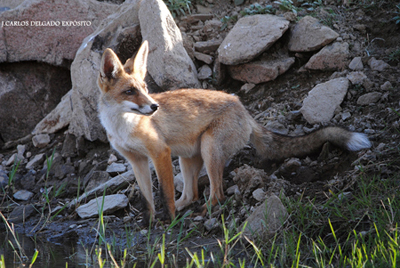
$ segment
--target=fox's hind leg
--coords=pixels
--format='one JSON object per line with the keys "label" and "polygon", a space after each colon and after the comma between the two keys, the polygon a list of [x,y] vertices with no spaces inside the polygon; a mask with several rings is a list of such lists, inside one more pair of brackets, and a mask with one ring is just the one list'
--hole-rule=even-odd
{"label": "fox's hind leg", "polygon": [[198,176],[201,169],[203,165],[203,160],[200,154],[191,158],[185,158],[181,157],[179,158],[180,166],[183,175],[184,183],[184,188],[181,197],[175,202],[176,210],[180,211],[192,202],[198,200],[199,196],[198,195]]}
{"label": "fox's hind leg", "polygon": [[247,119],[248,114],[247,113],[242,106],[232,106],[233,111],[227,110],[225,115],[220,117],[222,119],[217,119],[210,125],[208,130],[204,132],[201,138],[201,154],[205,164],[210,182],[210,197],[203,209],[207,208],[207,206],[214,206],[219,202],[223,202],[225,198],[223,190],[223,173],[225,165],[228,159],[248,143],[252,129]]}

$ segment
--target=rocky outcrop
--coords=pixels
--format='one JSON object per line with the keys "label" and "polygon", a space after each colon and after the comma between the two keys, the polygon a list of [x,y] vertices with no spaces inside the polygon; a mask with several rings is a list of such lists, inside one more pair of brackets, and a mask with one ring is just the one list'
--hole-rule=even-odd
{"label": "rocky outcrop", "polygon": [[[106,47],[112,48],[123,62],[134,55],[142,42],[142,35],[149,39],[150,50],[149,54],[148,71],[150,82],[155,79],[156,87],[163,87],[169,89],[199,86],[195,68],[183,47],[181,38],[176,29],[172,33],[168,31],[163,33],[163,29],[174,28],[168,10],[163,2],[159,0],[151,3],[158,6],[158,13],[148,7],[148,3],[140,5],[138,0],[121,5],[116,13],[106,18],[95,32],[84,39],[71,66],[72,90],[54,110],[35,127],[34,133],[51,133],[69,125],[69,132],[77,136],[83,136],[90,141],[99,140],[106,141],[105,133],[99,121],[97,113],[97,101],[99,92],[97,84],[97,80],[102,53]],[[148,20],[158,20],[157,26],[144,26],[140,27],[140,22],[149,24]],[[154,48],[165,48],[165,55],[161,56],[161,51]],[[179,60],[180,64],[175,66],[170,63]],[[72,112],[66,115],[68,109]],[[150,83],[150,91],[153,85]],[[164,18],[160,22],[160,17]]]}
{"label": "rocky outcrop", "polygon": [[0,67],[0,135],[4,141],[14,140],[25,136],[29,134],[35,126],[43,117],[54,109],[60,101],[62,97],[71,87],[71,83],[69,71],[65,69],[48,65],[43,63],[24,62],[22,63],[14,63],[2,64]]}
{"label": "rocky outcrop", "polygon": [[148,71],[158,85],[165,90],[169,90],[186,87],[191,88],[199,88],[200,84],[197,78],[197,73],[196,68],[183,46],[182,36],[179,29],[176,25],[174,19],[163,1],[159,0],[144,1],[140,4],[139,21],[143,40],[147,40],[149,43]]}
{"label": "rocky outcrop", "polygon": [[25,1],[15,8],[4,12],[0,14],[0,21],[5,22],[18,22],[18,25],[14,24],[3,24],[0,30],[0,47],[5,49],[0,49],[0,62],[5,62],[36,61],[48,63],[52,65],[62,66],[73,60],[82,40],[96,29],[102,19],[113,13],[117,7],[116,5],[89,0],[82,1],[76,0],[65,1],[59,0],[55,1],[37,0]]}

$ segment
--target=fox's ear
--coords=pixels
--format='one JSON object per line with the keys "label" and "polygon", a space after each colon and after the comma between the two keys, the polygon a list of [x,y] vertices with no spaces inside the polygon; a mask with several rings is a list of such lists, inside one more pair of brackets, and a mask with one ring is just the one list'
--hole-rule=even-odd
{"label": "fox's ear", "polygon": [[123,71],[123,67],[119,59],[115,53],[109,48],[107,48],[104,52],[102,57],[101,64],[100,73],[100,77],[103,79],[109,80],[118,78],[122,71]]}
{"label": "fox's ear", "polygon": [[134,60],[133,67],[133,73],[139,75],[139,77],[143,80],[144,80],[147,70],[147,60],[149,48],[148,47],[148,42],[149,41],[145,40],[138,51]]}

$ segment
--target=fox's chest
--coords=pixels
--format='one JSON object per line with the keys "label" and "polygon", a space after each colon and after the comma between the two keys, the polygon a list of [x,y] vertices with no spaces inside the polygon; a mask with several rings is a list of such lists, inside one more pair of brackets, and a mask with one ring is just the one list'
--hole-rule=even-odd
{"label": "fox's chest", "polygon": [[101,122],[106,130],[109,140],[112,146],[116,149],[120,148],[126,150],[144,151],[144,146],[142,142],[139,138],[135,136],[135,130],[138,126],[140,121],[139,117],[133,114],[128,113],[124,113],[119,116],[111,116],[104,113],[100,115]]}

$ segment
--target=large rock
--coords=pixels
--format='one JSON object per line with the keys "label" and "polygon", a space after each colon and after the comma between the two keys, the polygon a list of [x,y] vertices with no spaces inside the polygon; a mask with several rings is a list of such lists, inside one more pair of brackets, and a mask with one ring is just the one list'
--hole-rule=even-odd
{"label": "large rock", "polygon": [[312,56],[305,66],[305,68],[312,70],[321,70],[325,71],[332,70],[342,70],[346,68],[348,64],[349,58],[349,46],[347,42],[342,43],[338,42],[334,43],[326,46],[322,49],[316,54]]}
{"label": "large rock", "polygon": [[[150,39],[150,47],[148,67],[148,81],[152,81],[152,76],[160,78],[158,71],[163,72],[162,81],[158,81],[159,85],[172,88],[185,87],[191,87],[188,77],[196,74],[189,68],[189,62],[183,63],[188,65],[177,74],[177,70],[184,65],[173,66],[172,54],[177,55],[185,54],[178,51],[184,50],[180,39],[176,36],[170,38],[163,36],[167,39],[166,43],[162,40],[151,36],[146,30],[142,29],[139,25],[139,8],[145,8],[141,12],[148,12],[146,18],[158,22],[156,8],[152,11],[145,7],[147,3],[140,7],[139,0],[133,0],[120,6],[117,12],[104,19],[96,31],[84,39],[71,66],[72,90],[53,111],[36,126],[34,133],[52,133],[69,125],[68,131],[78,137],[83,136],[90,141],[97,140],[107,141],[105,132],[98,119],[97,104],[99,92],[97,81],[102,53],[107,47],[112,48],[123,62],[134,55],[142,41],[141,31],[146,33],[146,37]],[[160,54],[153,54],[156,47],[161,47],[173,49],[165,44],[175,44],[174,52],[162,60],[155,61],[154,56]],[[161,28],[170,28],[169,24],[162,24]],[[171,78],[170,74],[175,74],[174,80]],[[163,22],[170,23],[170,19]],[[160,35],[159,31],[153,34]],[[183,61],[183,56],[178,59]]]}
{"label": "large rock", "polygon": [[330,43],[340,35],[328,27],[321,24],[317,19],[310,16],[305,16],[294,26],[290,33],[290,37],[288,45],[289,50],[295,52],[308,52],[317,50]]}
{"label": "large rock", "polygon": [[[255,209],[245,222],[248,222],[244,231],[244,235],[249,236],[253,239],[266,239],[270,238],[282,227],[288,216],[287,210],[280,200],[275,194],[268,197],[264,203]],[[245,226],[242,224],[241,229]]]}
{"label": "large rock", "polygon": [[100,21],[115,11],[117,6],[112,4],[102,3],[92,0],[71,0],[67,1],[59,0],[52,1],[42,0],[32,0],[24,2],[15,8],[1,13],[0,16],[0,21],[6,22],[15,21],[19,22],[21,26],[6,26],[0,28],[0,62],[38,61],[60,66],[73,60],[78,49],[81,44],[83,39],[95,30]]}
{"label": "large rock", "polygon": [[63,96],[71,87],[70,75],[68,70],[60,67],[55,67],[43,63],[25,62],[23,63],[14,63],[2,64],[0,67],[0,134],[4,141],[14,140],[26,136],[33,130],[35,126],[44,116],[55,108]]}
{"label": "large rock", "polygon": [[0,10],[4,10],[3,11],[15,8],[16,7],[21,4],[21,3],[25,1],[23,0],[2,0],[0,4]]}
{"label": "large rock", "polygon": [[197,78],[197,73],[196,68],[183,46],[182,35],[166,5],[160,0],[149,0],[140,2],[139,21],[143,40],[148,40],[149,44],[148,70],[155,81],[160,87],[166,90],[181,88],[199,88],[200,84]]}
{"label": "large rock", "polygon": [[343,100],[347,92],[349,85],[349,80],[345,78],[337,78],[321,84],[316,85],[309,93],[308,96],[304,99],[302,108],[300,110],[304,117],[310,124],[323,123],[329,122],[329,120],[333,117],[335,110],[339,107]]}
{"label": "large rock", "polygon": [[218,56],[221,63],[228,65],[235,65],[248,62],[258,56],[274,44],[283,34],[287,30],[290,22],[281,17],[266,14],[268,15],[261,15],[247,16],[240,19],[239,20],[228,34],[218,49]]}
{"label": "large rock", "polygon": [[286,57],[282,58],[270,59],[256,61],[239,65],[228,66],[228,70],[231,77],[237,80],[249,83],[257,84],[273,80],[283,73],[287,71],[292,65],[295,61],[295,57]]}

